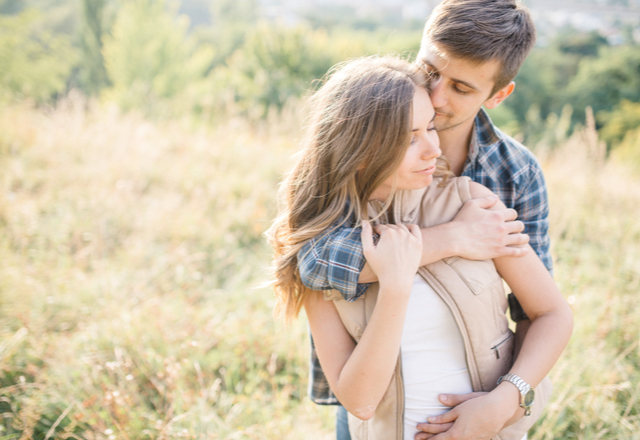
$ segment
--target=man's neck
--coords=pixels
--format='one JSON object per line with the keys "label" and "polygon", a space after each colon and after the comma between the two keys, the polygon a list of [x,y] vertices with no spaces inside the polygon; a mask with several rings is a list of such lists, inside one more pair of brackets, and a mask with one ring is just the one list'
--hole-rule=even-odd
{"label": "man's neck", "polygon": [[438,132],[442,154],[448,159],[451,166],[451,171],[457,176],[461,176],[465,162],[469,153],[469,148],[473,131],[475,118],[472,119],[458,126]]}

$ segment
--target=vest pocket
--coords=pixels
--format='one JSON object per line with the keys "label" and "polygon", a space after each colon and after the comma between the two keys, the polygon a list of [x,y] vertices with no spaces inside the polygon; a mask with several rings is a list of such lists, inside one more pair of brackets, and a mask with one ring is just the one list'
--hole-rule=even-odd
{"label": "vest pocket", "polygon": [[446,264],[453,269],[458,276],[475,295],[480,295],[496,282],[502,282],[500,277],[496,270],[492,260],[485,260],[479,261],[462,258],[457,256],[442,259]]}
{"label": "vest pocket", "polygon": [[491,354],[497,365],[493,373],[491,378],[487,378],[490,380],[490,389],[492,389],[496,386],[496,382],[499,377],[507,373],[511,368],[513,364],[513,355],[515,338],[513,332],[510,330],[492,343],[490,348]]}

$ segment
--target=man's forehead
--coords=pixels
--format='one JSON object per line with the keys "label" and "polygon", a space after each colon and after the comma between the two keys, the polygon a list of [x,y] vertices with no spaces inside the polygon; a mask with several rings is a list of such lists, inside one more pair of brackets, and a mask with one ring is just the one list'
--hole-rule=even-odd
{"label": "man's forehead", "polygon": [[465,82],[479,83],[494,82],[496,74],[501,64],[496,60],[492,60],[485,62],[461,58],[451,55],[447,51],[432,44],[424,44],[421,49],[418,56],[418,60],[440,71],[444,70],[451,65],[455,70],[455,76],[461,79]]}

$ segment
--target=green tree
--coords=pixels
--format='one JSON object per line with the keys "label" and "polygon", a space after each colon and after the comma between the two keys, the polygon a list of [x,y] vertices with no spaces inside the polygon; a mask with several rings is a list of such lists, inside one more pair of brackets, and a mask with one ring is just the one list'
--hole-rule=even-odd
{"label": "green tree", "polygon": [[193,83],[203,80],[213,58],[213,48],[206,46],[197,46],[195,39],[187,35],[188,21],[187,16],[177,16],[175,4],[168,5],[162,0],[130,0],[123,3],[118,11],[110,36],[105,37],[103,51],[107,73],[112,85],[102,93],[105,99],[115,101],[124,109],[139,108],[151,110],[157,103],[175,98]]}
{"label": "green tree", "polygon": [[598,115],[598,122],[603,126],[600,130],[600,136],[607,144],[610,148],[614,148],[622,142],[628,132],[635,130],[640,129],[640,103],[631,101],[624,99],[611,112],[601,111]]}
{"label": "green tree", "polygon": [[244,44],[246,38],[249,33],[248,30],[254,28],[260,16],[260,6],[258,0],[218,0],[211,3],[210,11],[212,26],[208,28],[198,30],[198,37],[204,41],[208,41],[216,47],[216,52],[214,64],[222,64],[231,55]]}
{"label": "green tree", "polygon": [[634,102],[640,102],[640,51],[637,46],[602,47],[598,57],[585,59],[580,64],[577,74],[570,82],[567,89],[566,100],[574,107],[577,120],[584,120],[584,110],[587,106],[591,106],[598,117],[600,111],[611,111],[618,103],[624,99]]}
{"label": "green tree", "polygon": [[55,35],[37,25],[42,17],[41,13],[33,9],[28,9],[15,16],[0,16],[0,100],[19,99],[26,97],[32,98],[38,101],[46,101],[57,96],[65,91],[70,73],[78,59],[77,54],[67,36],[63,35]]}
{"label": "green tree", "polygon": [[87,94],[96,94],[103,88],[108,85],[108,79],[102,52],[104,31],[104,19],[103,17],[106,0],[81,0],[81,26],[79,34],[79,44],[82,54],[80,66],[79,80],[82,88]]}
{"label": "green tree", "polygon": [[321,29],[314,31],[304,25],[290,28],[262,22],[248,35],[245,44],[228,59],[226,65],[216,68],[213,73],[216,83],[220,85],[224,92],[234,94],[230,98],[239,106],[240,110],[265,115],[271,106],[280,110],[290,97],[300,96],[311,88],[312,80],[321,78],[334,63],[341,59],[337,55],[340,49],[332,43],[327,32]]}

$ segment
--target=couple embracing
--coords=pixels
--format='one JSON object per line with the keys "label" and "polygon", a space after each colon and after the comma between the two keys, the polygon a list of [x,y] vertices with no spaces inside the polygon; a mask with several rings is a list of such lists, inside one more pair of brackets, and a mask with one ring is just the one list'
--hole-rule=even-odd
{"label": "couple embracing", "polygon": [[[529,12],[514,0],[445,0],[430,14],[415,64],[388,57],[365,58],[338,65],[311,99],[308,130],[295,164],[282,185],[280,213],[268,233],[275,252],[275,286],[279,309],[291,319],[304,307],[312,334],[311,398],[318,404],[338,404],[337,439],[371,440],[522,439],[543,410],[552,388],[546,376],[570,339],[572,314],[552,278],[548,231],[548,205],[544,179],[538,162],[530,152],[495,127],[482,107],[494,108],[513,92],[515,75],[535,42],[535,32]],[[515,335],[508,329],[507,302],[517,327]],[[512,291],[507,300],[503,279]]]}

